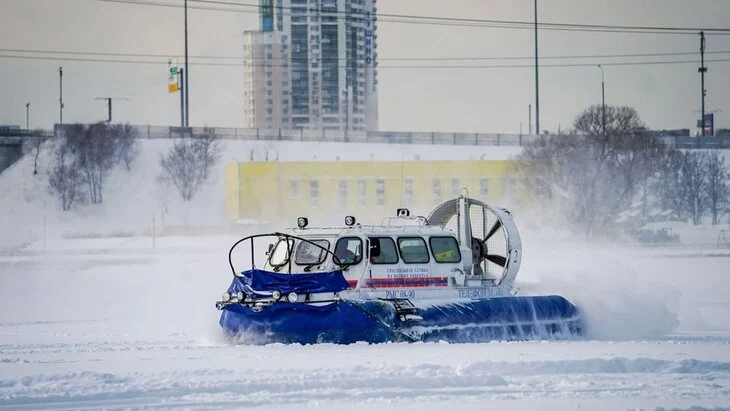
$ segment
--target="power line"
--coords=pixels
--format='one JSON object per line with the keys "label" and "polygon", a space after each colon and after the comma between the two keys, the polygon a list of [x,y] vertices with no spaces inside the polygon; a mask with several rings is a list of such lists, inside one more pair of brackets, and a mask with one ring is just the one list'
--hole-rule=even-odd
{"label": "power line", "polygon": [[[66,57],[34,56],[24,56],[0,54],[0,58],[55,61],[95,62],[104,63],[140,64],[161,65],[166,65],[168,61],[156,61],[121,59]],[[378,65],[378,69],[503,69],[526,68],[533,68],[534,66],[530,64],[478,65]],[[689,64],[696,64],[698,60],[663,60],[659,61],[621,62],[616,62],[600,63],[605,66],[629,66],[652,65]],[[247,64],[241,63],[199,62],[190,62],[190,66],[242,67]],[[564,63],[542,64],[541,67],[594,67],[596,63],[591,62],[589,63]],[[261,67],[286,67],[296,69],[292,65],[254,64],[248,64],[248,66]],[[730,62],[730,58],[726,59],[719,59],[705,60],[705,62],[719,63]],[[343,65],[338,65],[337,68],[347,68]]]}
{"label": "power line", "polygon": [[[651,34],[690,34],[694,35],[701,31],[717,35],[730,35],[730,28],[675,27],[615,25],[570,23],[550,23],[542,22],[538,24],[538,28],[544,30],[575,31],[606,33]],[[383,22],[469,27],[484,27],[508,29],[533,29],[534,22],[525,21],[425,16],[402,14],[376,13],[377,20]],[[258,14],[258,4],[253,4],[219,0],[188,0],[192,2],[210,6],[187,6],[191,8],[206,10]],[[178,8],[183,6],[182,4],[137,0],[94,0],[102,2]],[[323,14],[335,14],[336,18],[344,20],[348,19],[357,21],[365,15],[363,12],[352,11],[348,12],[327,12]],[[292,7],[274,6],[279,9],[302,10],[302,7],[290,6]],[[223,6],[225,7],[213,7],[209,5]],[[249,10],[245,8],[252,8],[255,10]]]}
{"label": "power line", "polygon": [[[72,51],[63,51],[28,49],[10,49],[0,48],[0,52],[11,53],[49,54],[66,55],[93,56],[128,57],[159,58],[169,58],[177,53],[128,53]],[[540,60],[557,59],[582,59],[593,58],[597,59],[614,58],[655,57],[684,56],[690,56],[697,55],[696,51],[686,52],[666,52],[644,53],[596,54],[586,55],[567,55],[541,56]],[[379,57],[377,61],[459,61],[524,60],[533,59],[533,56],[492,56],[458,57],[438,56],[436,57],[397,57],[387,58]],[[201,55],[191,55],[191,57],[198,59],[243,60],[243,56],[223,56]],[[730,54],[730,49],[721,51],[706,51],[705,54]],[[280,58],[270,58],[274,61],[284,61]],[[337,60],[345,60],[347,57],[338,57]],[[297,61],[296,57],[291,61]],[[323,59],[326,61],[335,59]],[[257,60],[265,60],[261,58]]]}

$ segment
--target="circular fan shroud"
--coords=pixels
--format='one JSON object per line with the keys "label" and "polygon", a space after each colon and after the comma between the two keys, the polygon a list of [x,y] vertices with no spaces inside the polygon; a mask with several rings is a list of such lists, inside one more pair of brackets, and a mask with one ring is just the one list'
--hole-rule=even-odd
{"label": "circular fan shroud", "polygon": [[[448,201],[436,207],[427,218],[429,225],[437,225],[457,232],[460,244],[472,250],[473,260],[472,275],[479,274],[480,269],[486,278],[490,278],[500,284],[511,284],[516,276],[521,260],[521,241],[517,229],[509,212],[503,209],[494,207],[478,200],[462,197]],[[471,241],[465,242],[468,237],[474,238],[486,245],[486,249],[482,254]],[[465,218],[460,218],[463,212]]]}

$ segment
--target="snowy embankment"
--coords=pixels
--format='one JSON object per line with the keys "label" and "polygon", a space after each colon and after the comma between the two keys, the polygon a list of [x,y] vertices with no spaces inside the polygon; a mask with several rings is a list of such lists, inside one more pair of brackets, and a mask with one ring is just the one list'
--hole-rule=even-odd
{"label": "snowy embankment", "polygon": [[27,155],[0,175],[0,233],[0,249],[14,248],[46,239],[104,237],[109,236],[126,237],[151,233],[154,225],[157,232],[221,232],[225,223],[223,167],[230,162],[263,161],[379,161],[507,159],[519,153],[520,147],[478,146],[448,146],[347,143],[313,143],[270,141],[244,141],[224,140],[221,158],[214,168],[209,179],[190,202],[184,202],[173,185],[163,178],[159,160],[173,145],[173,140],[141,140],[139,155],[133,163],[130,172],[121,167],[113,169],[105,183],[102,204],[76,204],[70,212],[61,211],[59,202],[49,194],[47,174],[52,162],[52,156],[47,143],[39,158],[39,175],[33,175],[33,155]]}

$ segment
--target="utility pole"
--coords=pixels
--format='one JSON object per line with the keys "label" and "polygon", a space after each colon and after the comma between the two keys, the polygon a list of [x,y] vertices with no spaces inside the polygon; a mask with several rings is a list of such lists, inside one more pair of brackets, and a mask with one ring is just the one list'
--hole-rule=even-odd
{"label": "utility pole", "polygon": [[26,110],[26,131],[29,132],[29,110],[30,104],[29,102],[25,104]]}
{"label": "utility pole", "polygon": [[182,129],[184,128],[186,123],[185,118],[186,120],[185,111],[185,104],[184,97],[186,93],[183,74],[187,71],[181,67],[178,74],[178,80],[180,96],[181,123],[181,133],[183,133]]}
{"label": "utility pole", "polygon": [[344,141],[346,142],[348,141],[349,125],[349,86],[346,85],[345,90],[345,126]]}
{"label": "utility pole", "polygon": [[701,75],[701,96],[702,94],[701,103],[701,118],[700,122],[702,131],[702,136],[705,136],[705,100],[706,92],[704,84],[704,76],[707,71],[707,66],[706,68],[704,64],[704,60],[705,42],[704,31],[700,31],[700,40],[701,66],[698,70]]}
{"label": "utility pole", "polygon": [[535,16],[534,25],[535,49],[535,90],[536,112],[536,134],[540,135],[540,126],[539,103],[539,82],[538,59],[538,25],[537,4],[537,0],[534,0],[534,18]]}
{"label": "utility pole", "polygon": [[184,82],[186,87],[185,94],[185,127],[189,127],[189,94],[188,90],[189,86],[188,72],[189,74],[188,65],[188,5],[188,0],[184,0],[184,21],[185,27],[184,31],[185,39],[185,65],[184,70],[185,80]]}
{"label": "utility pole", "polygon": [[529,126],[528,127],[529,131],[528,134],[531,135],[532,135],[532,108],[531,104],[528,104],[528,122]]}
{"label": "utility pole", "polygon": [[63,110],[64,106],[63,101],[63,89],[62,85],[63,85],[62,79],[63,75],[63,68],[59,66],[58,72],[59,70],[59,78],[60,90],[59,94],[60,94],[59,102],[60,106],[59,105],[60,113],[60,120],[59,124],[63,125]]}
{"label": "utility pole", "polygon": [[606,134],[606,120],[605,99],[605,90],[604,75],[604,71],[601,65],[599,63],[598,67],[601,71],[602,85],[602,129],[603,135],[605,138]]}
{"label": "utility pole", "polygon": [[125,101],[129,100],[128,98],[108,97],[97,97],[96,100],[106,100],[108,103],[108,112],[107,123],[111,123],[112,121],[112,100],[125,100]]}

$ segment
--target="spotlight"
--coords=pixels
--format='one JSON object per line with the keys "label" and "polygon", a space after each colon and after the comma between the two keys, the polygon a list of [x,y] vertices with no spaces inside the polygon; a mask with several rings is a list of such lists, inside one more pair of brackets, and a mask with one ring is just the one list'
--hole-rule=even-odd
{"label": "spotlight", "polygon": [[304,229],[308,224],[308,219],[305,217],[299,217],[297,220],[297,225],[300,229]]}

